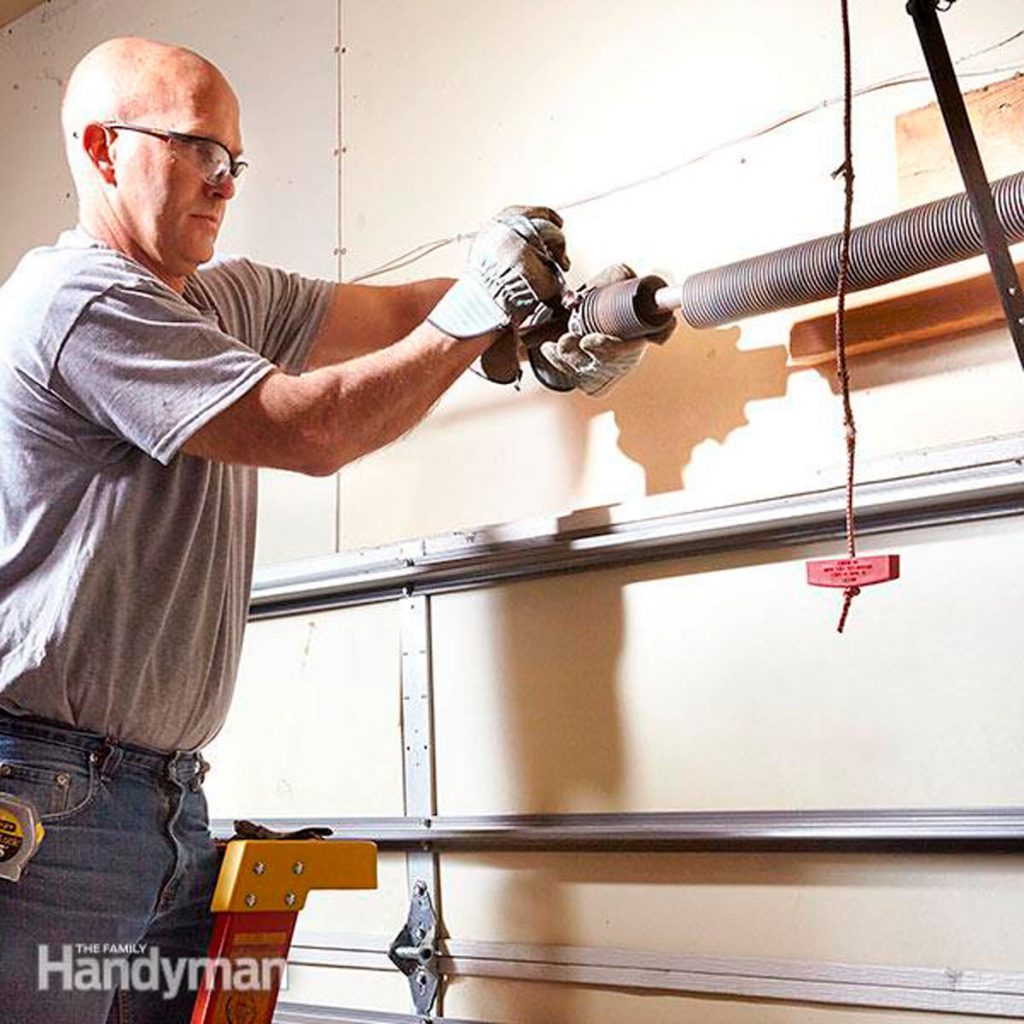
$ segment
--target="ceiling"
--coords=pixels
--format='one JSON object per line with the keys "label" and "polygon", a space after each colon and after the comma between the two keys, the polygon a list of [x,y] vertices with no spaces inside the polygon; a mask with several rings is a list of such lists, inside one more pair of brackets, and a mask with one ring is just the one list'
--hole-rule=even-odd
{"label": "ceiling", "polygon": [[34,7],[39,5],[46,0],[0,0],[0,26],[4,26],[13,21]]}

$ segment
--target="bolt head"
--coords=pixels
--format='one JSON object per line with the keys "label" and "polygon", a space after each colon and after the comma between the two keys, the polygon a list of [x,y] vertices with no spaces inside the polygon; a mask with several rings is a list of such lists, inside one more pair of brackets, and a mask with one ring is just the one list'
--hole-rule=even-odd
{"label": "bolt head", "polygon": [[253,865],[252,869],[254,874],[261,875],[265,873],[266,867],[265,863],[261,861],[256,861]]}
{"label": "bolt head", "polygon": [[304,872],[304,864],[302,861],[298,861],[293,864],[293,874],[300,875]]}
{"label": "bolt head", "polygon": [[255,894],[250,893],[245,896],[244,902],[250,908],[256,905],[257,900]]}
{"label": "bolt head", "polygon": [[288,892],[285,896],[285,904],[290,907],[295,904],[297,899],[296,894],[292,892]]}

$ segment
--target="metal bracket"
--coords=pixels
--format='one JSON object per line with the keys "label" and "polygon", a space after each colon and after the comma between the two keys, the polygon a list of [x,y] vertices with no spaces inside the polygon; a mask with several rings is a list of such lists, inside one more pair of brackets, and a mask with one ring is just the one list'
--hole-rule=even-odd
{"label": "metal bracket", "polygon": [[407,976],[415,1009],[418,1014],[429,1015],[434,1005],[440,982],[440,978],[437,966],[436,934],[437,920],[426,883],[418,880],[413,889],[407,922],[390,946],[388,954],[390,960]]}
{"label": "metal bracket", "polygon": [[953,0],[908,0],[907,9],[914,21],[938,101],[974,213],[1019,360],[1024,368],[1024,298],[1004,232],[997,215],[991,190],[936,12],[949,9]]}

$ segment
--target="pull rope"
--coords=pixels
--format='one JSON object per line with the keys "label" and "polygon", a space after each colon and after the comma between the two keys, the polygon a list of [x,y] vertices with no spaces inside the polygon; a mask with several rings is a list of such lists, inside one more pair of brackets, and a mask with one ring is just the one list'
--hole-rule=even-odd
{"label": "pull rope", "polygon": [[[856,532],[854,508],[854,492],[857,431],[850,396],[850,379],[846,349],[846,297],[849,279],[850,259],[850,244],[854,191],[854,174],[852,144],[852,65],[849,8],[849,0],[840,0],[842,23],[844,81],[843,116],[844,161],[832,176],[844,175],[844,218],[840,250],[835,323],[835,341],[837,364],[837,375],[842,394],[847,462],[846,491],[846,533],[848,557],[856,558]],[[844,588],[844,599],[837,631],[843,632],[853,599],[861,592],[858,586]]]}

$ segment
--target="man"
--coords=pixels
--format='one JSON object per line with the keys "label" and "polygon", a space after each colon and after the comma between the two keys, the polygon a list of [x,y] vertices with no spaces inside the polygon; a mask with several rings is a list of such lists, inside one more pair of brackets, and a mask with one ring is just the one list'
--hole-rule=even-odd
{"label": "man", "polygon": [[[480,229],[463,277],[385,288],[334,285],[236,259],[205,268],[243,164],[238,100],[219,70],[193,52],[140,39],[115,39],[89,52],[69,79],[61,114],[68,156],[79,199],[80,227],[26,256],[0,292],[0,790],[32,803],[47,828],[45,839],[19,882],[0,881],[0,1016],[16,1022],[170,1024],[188,1021],[195,993],[187,987],[127,988],[117,955],[158,953],[171,964],[205,955],[211,924],[207,908],[218,868],[201,785],[207,765],[198,752],[222,727],[234,683],[251,581],[257,466],[325,475],[393,440],[415,425],[470,364],[561,291],[567,262],[558,216],[545,208],[508,209]],[[643,345],[622,345],[614,359],[568,335],[551,349],[551,359],[585,391],[605,387],[635,362]],[[73,987],[90,955],[113,964],[105,981]]]}

